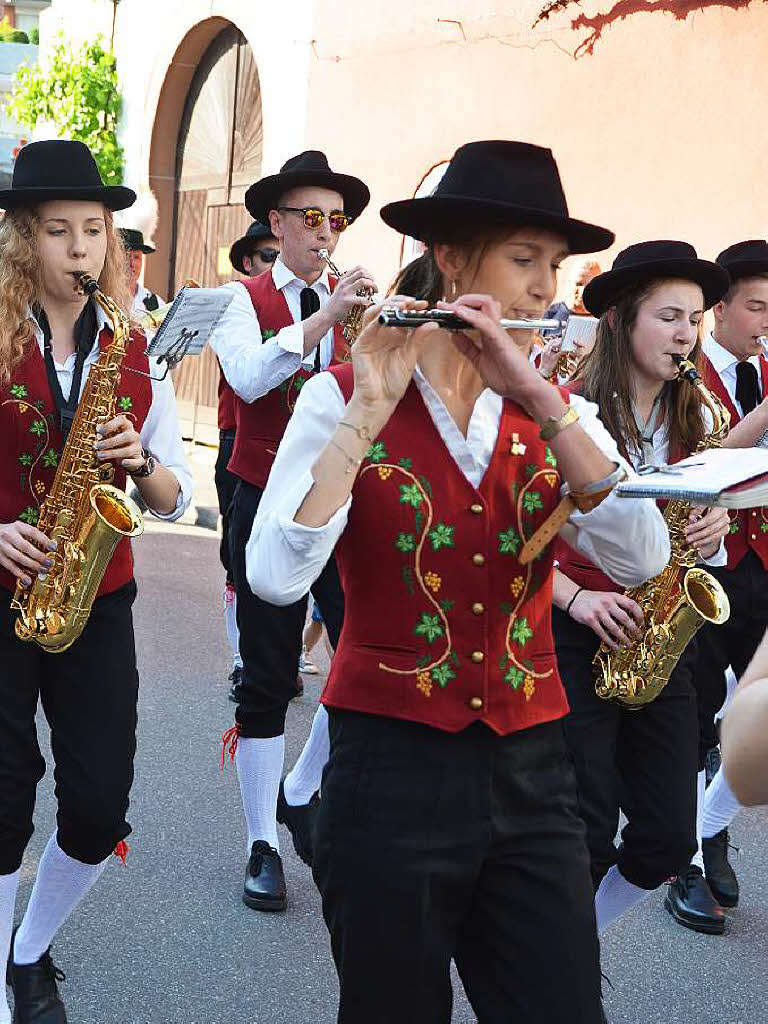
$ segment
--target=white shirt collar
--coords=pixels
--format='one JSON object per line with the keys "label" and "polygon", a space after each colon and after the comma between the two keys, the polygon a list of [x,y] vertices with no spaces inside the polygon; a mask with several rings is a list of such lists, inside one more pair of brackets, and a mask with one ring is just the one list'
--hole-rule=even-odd
{"label": "white shirt collar", "polygon": [[[111,323],[104,310],[96,302],[94,305],[96,310],[97,328],[96,335],[94,341],[98,338],[105,326],[111,328]],[[28,311],[28,319],[32,320],[38,344],[42,353],[44,346],[44,339],[43,332],[30,308]],[[63,365],[66,366],[70,360],[75,360],[75,352],[70,355]],[[97,347],[94,345],[88,358],[92,358],[97,351]]]}
{"label": "white shirt collar", "polygon": [[[306,283],[295,275],[294,272],[287,267],[280,256],[277,257],[271,271],[275,287],[279,290],[283,290],[285,287],[293,282],[297,282],[301,288],[307,287]],[[330,294],[330,288],[328,278],[328,267],[326,266],[318,279],[312,287],[316,289],[319,286],[323,288]]]}
{"label": "white shirt collar", "polygon": [[[704,353],[708,358],[717,372],[721,375],[736,365],[740,360],[714,339],[712,332],[710,332],[705,339],[703,346]],[[760,356],[752,356],[747,360],[753,364],[758,371],[760,371]]]}

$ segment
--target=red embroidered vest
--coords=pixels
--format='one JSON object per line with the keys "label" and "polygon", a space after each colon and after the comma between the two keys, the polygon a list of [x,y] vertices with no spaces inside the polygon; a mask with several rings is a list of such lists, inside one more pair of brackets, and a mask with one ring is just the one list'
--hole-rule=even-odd
{"label": "red embroidered vest", "polygon": [[[768,571],[768,506],[754,509],[732,510],[730,514],[731,518],[730,532],[726,538],[726,547],[728,558],[728,568],[733,569],[740,563],[749,549],[754,550],[760,559],[764,568]],[[731,414],[731,426],[735,425],[741,418],[719,374],[707,357],[703,356],[703,378],[707,387],[717,395]],[[760,361],[760,369],[762,393],[764,397],[768,396],[768,360],[761,356]]]}
{"label": "red embroidered vest", "polygon": [[[410,720],[453,732],[481,720],[502,735],[562,717],[569,710],[555,660],[551,624],[552,545],[526,568],[517,561],[521,545],[554,509],[559,499],[560,478],[553,453],[539,438],[539,427],[516,404],[505,400],[496,448],[479,489],[474,488],[459,470],[436,429],[416,386],[412,382],[392,417],[370,449],[355,484],[348,523],[335,551],[345,596],[345,623],[322,700],[329,706]],[[354,386],[351,365],[332,369],[347,402]]]}
{"label": "red embroidered vest", "polygon": [[235,412],[235,405],[236,397],[233,390],[226,381],[223,373],[219,366],[218,399],[218,428],[220,431],[229,430],[234,430],[236,425]]}
{"label": "red embroidered vest", "polygon": [[[228,466],[229,470],[247,482],[261,488],[265,487],[278,447],[293,411],[299,391],[313,372],[302,365],[295,374],[268,393],[249,404],[235,395],[236,437],[232,456]],[[240,282],[248,292],[257,315],[264,342],[294,322],[283,293],[276,288],[270,271]],[[343,362],[347,357],[348,345],[342,334],[341,327],[337,324],[334,329],[334,354],[332,363]],[[334,290],[337,279],[329,277],[330,290]]]}
{"label": "red embroidered vest", "polygon": [[[0,522],[6,523],[21,520],[36,526],[40,508],[53,483],[63,443],[43,357],[36,342],[30,344],[21,363],[14,368],[10,384],[0,387],[0,435],[3,439],[3,455],[0,461]],[[144,335],[135,332],[124,359],[116,410],[127,414],[141,431],[152,401],[151,382],[130,369],[149,372]],[[99,595],[115,591],[133,578],[133,562],[130,541],[125,539],[118,544],[101,584]],[[0,586],[8,590],[15,590],[16,578],[0,566]],[[126,472],[116,464],[114,485],[124,490],[126,485]],[[98,339],[102,349],[112,341],[112,334],[106,327]]]}

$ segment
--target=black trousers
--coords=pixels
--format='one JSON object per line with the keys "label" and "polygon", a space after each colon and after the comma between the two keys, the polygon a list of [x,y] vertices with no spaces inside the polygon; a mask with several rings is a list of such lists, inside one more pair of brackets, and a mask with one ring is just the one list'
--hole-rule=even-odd
{"label": "black trousers", "polygon": [[[593,659],[600,641],[590,628],[578,623],[558,609],[553,609],[553,627],[559,670],[572,708],[565,720],[565,736],[572,755],[578,786],[579,812],[585,823],[595,889],[614,862],[628,882],[652,891],[687,864],[696,849],[696,788],[698,732],[696,698],[692,683],[692,671],[697,652],[689,646],[658,698],[640,710],[629,710],[614,700],[606,701],[596,697]],[[621,809],[628,819],[619,848],[614,844]]]}
{"label": "black trousers", "polygon": [[721,583],[730,601],[731,615],[727,623],[721,626],[705,625],[698,635],[699,651],[695,683],[698,696],[700,737],[699,764],[703,769],[707,751],[718,744],[714,719],[725,700],[727,689],[724,673],[730,664],[737,678],[741,677],[752,658],[768,626],[768,575],[757,555],[751,549],[735,569],[713,568],[708,569]]}
{"label": "black trousers", "polygon": [[35,717],[39,697],[51,731],[59,845],[69,856],[86,863],[98,863],[110,855],[117,843],[132,832],[125,819],[132,782],[136,739],[138,685],[132,619],[136,587],[134,582],[95,601],[85,631],[70,649],[57,655],[44,652],[34,643],[20,641],[13,632],[17,613],[10,610],[11,593],[0,589],[0,875],[14,872],[19,866],[32,832],[36,787],[46,770],[37,739]]}
{"label": "black trousers", "polygon": [[322,899],[340,983],[339,1023],[353,1024],[450,1024],[452,1000],[449,965],[453,958],[480,1024],[597,1024],[601,1021],[599,954],[584,828],[577,814],[574,777],[558,721],[501,737],[479,723],[455,735],[420,724],[329,708],[331,749],[323,780],[313,871]]}
{"label": "black trousers", "polygon": [[219,446],[215,468],[214,479],[217,492],[220,514],[222,518],[222,533],[220,547],[220,560],[226,572],[227,584],[233,584],[231,569],[229,534],[229,512],[239,478],[229,471],[227,467],[234,447],[235,430],[220,430],[219,435]]}
{"label": "black trousers", "polygon": [[[240,653],[243,663],[241,681],[235,691],[238,701],[236,719],[243,737],[272,737],[283,734],[288,705],[297,693],[298,665],[307,606],[307,596],[288,606],[276,606],[260,599],[250,589],[245,570],[245,550],[263,490],[239,480],[230,511],[231,562],[237,599],[237,619],[240,636]],[[336,648],[343,620],[344,601],[335,561],[332,557],[310,590],[322,609],[330,642]]]}

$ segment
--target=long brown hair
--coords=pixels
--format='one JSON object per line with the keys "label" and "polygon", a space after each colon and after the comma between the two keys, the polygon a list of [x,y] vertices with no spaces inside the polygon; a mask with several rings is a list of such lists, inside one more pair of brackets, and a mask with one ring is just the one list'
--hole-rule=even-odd
{"label": "long brown hair", "polygon": [[[8,383],[12,370],[22,360],[26,344],[35,340],[34,324],[30,318],[30,310],[40,299],[42,293],[37,238],[39,219],[36,206],[8,211],[0,222],[0,384]],[[105,262],[98,281],[102,291],[113,298],[122,309],[129,313],[132,305],[124,246],[116,230],[112,211],[104,208],[107,242]]]}
{"label": "long brown hair", "polygon": [[[663,282],[658,279],[631,287],[619,296],[616,302],[600,319],[594,348],[587,358],[582,374],[581,392],[586,399],[598,405],[602,422],[613,437],[625,458],[629,458],[629,449],[641,450],[641,439],[632,408],[634,394],[632,368],[633,362],[631,340],[640,305]],[[666,414],[669,431],[669,449],[671,458],[692,453],[706,434],[702,414],[703,405],[697,390],[683,381],[675,380],[668,385]],[[701,327],[696,343],[688,358],[701,370]]]}

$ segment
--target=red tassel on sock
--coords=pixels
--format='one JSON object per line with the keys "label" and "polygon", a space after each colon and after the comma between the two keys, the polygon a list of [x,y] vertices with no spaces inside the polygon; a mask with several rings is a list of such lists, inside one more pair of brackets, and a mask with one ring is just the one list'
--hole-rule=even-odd
{"label": "red tassel on sock", "polygon": [[226,761],[227,751],[229,754],[230,762],[234,762],[239,740],[241,734],[240,725],[237,723],[224,733],[221,739],[222,746],[221,759],[221,766],[223,769],[226,765]]}
{"label": "red tassel on sock", "polygon": [[129,845],[122,839],[116,846],[113,852],[115,856],[122,860],[124,866],[127,866],[127,856],[130,851]]}
{"label": "red tassel on sock", "polygon": [[224,590],[223,595],[222,616],[226,613],[227,608],[235,602],[236,596],[234,585],[227,583]]}

